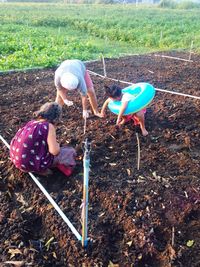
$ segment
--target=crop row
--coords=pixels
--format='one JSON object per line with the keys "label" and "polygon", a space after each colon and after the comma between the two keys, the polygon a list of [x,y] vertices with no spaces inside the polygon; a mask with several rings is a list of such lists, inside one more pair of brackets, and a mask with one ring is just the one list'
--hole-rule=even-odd
{"label": "crop row", "polygon": [[114,6],[78,5],[26,4],[22,5],[18,4],[2,4],[0,10],[1,27],[0,44],[0,69],[21,68],[35,66],[53,66],[57,64],[62,60],[66,58],[79,58],[83,60],[97,58],[102,52],[107,56],[117,56],[121,53],[139,51],[143,52],[151,51],[175,49],[189,49],[192,40],[194,43],[194,48],[199,51],[200,35],[199,29],[200,21],[200,11],[163,10],[159,9],[136,8],[132,6]]}

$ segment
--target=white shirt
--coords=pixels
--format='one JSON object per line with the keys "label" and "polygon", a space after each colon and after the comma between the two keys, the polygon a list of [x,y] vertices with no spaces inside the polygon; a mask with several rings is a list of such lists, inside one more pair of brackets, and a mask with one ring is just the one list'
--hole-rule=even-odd
{"label": "white shirt", "polygon": [[83,62],[79,60],[66,60],[61,63],[61,64],[57,69],[55,72],[55,77],[54,79],[55,85],[57,89],[61,89],[62,87],[60,81],[61,77],[63,73],[69,72],[76,76],[77,77],[79,81],[78,88],[79,89],[81,94],[84,95],[88,94],[87,93],[87,88],[84,77],[85,76],[86,68]]}
{"label": "white shirt", "polygon": [[123,95],[121,100],[122,104],[124,102],[128,102],[134,99],[135,99],[136,96],[127,92],[125,93],[122,92]]}

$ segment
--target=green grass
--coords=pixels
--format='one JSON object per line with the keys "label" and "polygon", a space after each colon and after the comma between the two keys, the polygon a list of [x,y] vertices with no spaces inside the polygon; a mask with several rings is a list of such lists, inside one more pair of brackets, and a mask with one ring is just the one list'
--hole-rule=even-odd
{"label": "green grass", "polygon": [[21,69],[35,67],[51,67],[57,65],[63,60],[69,58],[78,58],[82,60],[97,59],[103,54],[106,57],[117,57],[123,54],[142,53],[156,51],[177,49],[182,50],[189,50],[192,40],[194,43],[194,49],[200,53],[200,26],[200,10],[182,10],[151,8],[137,8],[133,5],[77,5],[24,3],[20,4],[2,3],[0,6],[0,70]]}

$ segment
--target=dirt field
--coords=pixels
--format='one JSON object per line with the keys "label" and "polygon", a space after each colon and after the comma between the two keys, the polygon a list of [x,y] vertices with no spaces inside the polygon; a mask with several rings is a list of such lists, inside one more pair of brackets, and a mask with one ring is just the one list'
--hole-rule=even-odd
{"label": "dirt field", "polygon": [[[71,266],[96,267],[106,266],[115,267],[121,266],[148,267],[200,267],[200,261],[200,120],[200,101],[193,99],[161,92],[157,92],[153,101],[146,111],[146,124],[149,134],[146,138],[141,135],[140,129],[131,122],[119,129],[115,127],[116,116],[108,111],[106,119],[99,119],[92,116],[87,122],[87,132],[84,137],[80,98],[78,94],[72,96],[75,106],[68,108],[64,107],[62,121],[56,130],[61,143],[73,145],[77,149],[78,157],[76,170],[70,178],[66,178],[62,173],[56,170],[51,178],[38,178],[81,234],[82,177],[83,173],[82,160],[83,154],[82,143],[87,136],[92,142],[91,157],[91,168],[89,186],[89,233],[90,241],[87,249],[83,249],[76,238],[29,176],[18,171],[10,162],[8,150],[0,141],[0,203],[0,267],[12,266],[59,267]],[[106,59],[106,68],[108,77],[130,82],[148,82],[159,88],[200,96],[200,56],[194,55],[191,63],[148,55],[127,57],[122,59]],[[53,81],[54,69],[0,75],[1,102],[0,134],[9,142],[20,126],[32,118],[32,113],[47,101],[55,101],[55,89]],[[92,76],[100,107],[105,99],[103,85],[114,83],[96,76]],[[103,67],[101,61],[87,64],[88,69],[103,75]],[[141,149],[140,169],[137,171],[137,144],[136,133],[138,131]],[[180,53],[167,54],[172,56],[188,58],[188,54]],[[45,243],[51,239],[49,245]]]}

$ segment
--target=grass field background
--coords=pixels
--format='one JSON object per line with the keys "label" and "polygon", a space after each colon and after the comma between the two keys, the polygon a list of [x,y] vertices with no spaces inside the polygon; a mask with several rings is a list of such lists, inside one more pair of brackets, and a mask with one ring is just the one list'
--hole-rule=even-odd
{"label": "grass field background", "polygon": [[85,5],[22,3],[0,3],[0,70],[3,71],[14,69],[19,69],[37,67],[50,67],[55,66],[65,59],[76,58],[83,60],[99,59],[102,54],[106,57],[118,57],[127,54],[142,53],[158,51],[177,50],[190,50],[191,42],[194,41],[193,50],[200,53],[200,9],[186,10],[137,7],[134,5]]}

